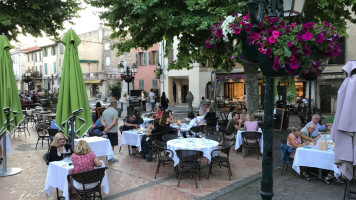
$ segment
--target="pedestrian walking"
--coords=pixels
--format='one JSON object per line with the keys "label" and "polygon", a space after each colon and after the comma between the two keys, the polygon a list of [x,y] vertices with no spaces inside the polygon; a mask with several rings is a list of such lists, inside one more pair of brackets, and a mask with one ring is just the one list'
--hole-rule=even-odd
{"label": "pedestrian walking", "polygon": [[150,112],[154,112],[155,111],[154,106],[155,108],[155,98],[156,96],[154,92],[153,93],[153,89],[149,90],[151,91],[149,95],[150,105],[151,103],[151,108]]}
{"label": "pedestrian walking", "polygon": [[160,102],[163,110],[164,112],[168,107],[169,101],[165,94],[165,92],[163,92],[161,96]]}

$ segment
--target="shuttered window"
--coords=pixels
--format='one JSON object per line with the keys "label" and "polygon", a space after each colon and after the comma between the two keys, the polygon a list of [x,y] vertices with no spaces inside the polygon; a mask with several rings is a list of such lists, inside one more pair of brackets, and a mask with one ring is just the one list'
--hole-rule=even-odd
{"label": "shuttered window", "polygon": [[154,64],[152,62],[152,52],[149,52],[149,65],[150,65]]}
{"label": "shuttered window", "polygon": [[136,53],[136,65],[139,66],[139,53]]}
{"label": "shuttered window", "polygon": [[139,79],[139,90],[144,90],[144,79]]}
{"label": "shuttered window", "polygon": [[157,88],[158,90],[158,83],[157,79],[152,79],[152,89],[156,90]]}
{"label": "shuttered window", "polygon": [[147,65],[146,58],[146,52],[143,52],[143,65]]}

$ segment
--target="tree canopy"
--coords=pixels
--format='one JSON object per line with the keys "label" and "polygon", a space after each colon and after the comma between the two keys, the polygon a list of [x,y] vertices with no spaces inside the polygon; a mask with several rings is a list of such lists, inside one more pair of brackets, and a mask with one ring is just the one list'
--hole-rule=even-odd
{"label": "tree canopy", "polygon": [[4,0],[0,2],[0,29],[1,33],[5,33],[9,39],[16,39],[19,34],[23,34],[25,35],[29,34],[35,37],[42,36],[43,32],[44,34],[54,36],[58,36],[57,31],[63,29],[63,23],[67,21],[76,16],[77,11],[80,9],[77,0],[25,0]]}
{"label": "tree canopy", "polygon": [[[124,38],[120,43],[114,44],[120,54],[130,51],[131,48],[140,48],[147,49],[156,43],[164,39],[167,43],[166,54],[173,46],[173,41],[175,37],[179,39],[177,60],[170,64],[169,69],[176,69],[189,68],[190,64],[194,62],[198,62],[205,66],[207,60],[214,58],[214,62],[209,64],[215,68],[221,68],[230,71],[233,66],[230,62],[223,61],[230,59],[230,55],[224,54],[224,47],[217,49],[216,52],[206,52],[204,42],[208,38],[211,31],[211,26],[216,23],[224,17],[233,13],[247,13],[247,8],[245,1],[217,0],[178,0],[174,1],[160,0],[87,0],[92,6],[105,8],[108,10],[103,12],[101,16],[114,31],[112,35],[113,38]],[[355,0],[311,0],[306,3],[303,15],[295,20],[301,22],[324,20],[331,22],[340,33],[346,33],[346,20],[356,23],[356,14]]]}

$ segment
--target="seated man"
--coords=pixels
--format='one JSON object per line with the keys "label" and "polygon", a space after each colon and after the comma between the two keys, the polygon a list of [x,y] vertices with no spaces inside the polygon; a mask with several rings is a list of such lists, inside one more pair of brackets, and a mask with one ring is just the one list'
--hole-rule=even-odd
{"label": "seated man", "polygon": [[101,132],[105,129],[104,128],[101,122],[102,118],[101,116],[100,116],[95,123],[95,125],[94,123],[88,131],[91,137],[92,136],[103,136],[103,132]]}
{"label": "seated man", "polygon": [[237,131],[240,130],[242,124],[242,120],[240,119],[239,121],[239,114],[237,112],[233,112],[232,116],[233,118],[228,122],[226,130],[227,130],[228,134],[229,135],[225,135],[225,138],[228,139],[233,139]]}
{"label": "seated man", "polygon": [[136,124],[136,118],[135,114],[131,114],[130,118],[125,120],[124,122],[123,131],[125,131],[138,128],[138,124]]}
{"label": "seated man", "polygon": [[321,125],[319,123],[320,119],[320,115],[318,114],[314,114],[312,117],[312,122],[311,120],[308,124],[307,123],[305,127],[306,127],[310,124],[312,123],[316,125],[315,129],[310,136],[313,138],[316,138],[318,136],[318,132],[321,130],[323,130],[327,129],[327,127],[331,126],[331,124]]}
{"label": "seated man", "polygon": [[[313,123],[310,123],[308,124],[304,127],[301,129],[301,134],[306,135],[304,136],[311,137],[312,139],[316,139],[316,137],[313,137],[312,134],[314,131],[316,127],[317,126]],[[303,142],[307,142],[305,141],[303,140]]]}

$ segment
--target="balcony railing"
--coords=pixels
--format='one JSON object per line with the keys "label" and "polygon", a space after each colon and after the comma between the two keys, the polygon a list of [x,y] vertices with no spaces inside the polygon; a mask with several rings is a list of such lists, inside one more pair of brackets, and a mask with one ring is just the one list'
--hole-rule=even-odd
{"label": "balcony railing", "polygon": [[118,73],[114,73],[108,72],[110,73],[104,72],[94,72],[92,73],[83,73],[83,76],[84,80],[102,80],[113,79],[118,76],[120,75]]}

